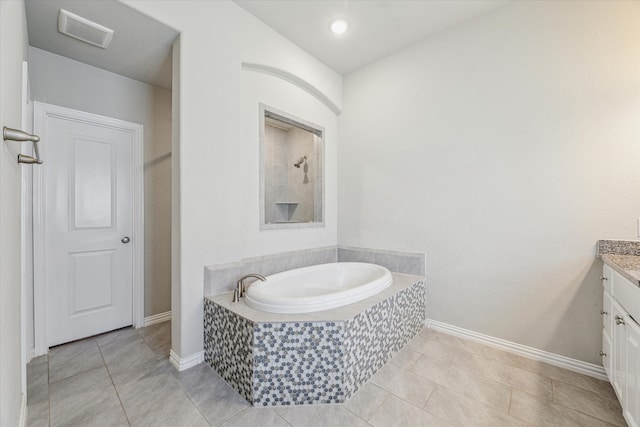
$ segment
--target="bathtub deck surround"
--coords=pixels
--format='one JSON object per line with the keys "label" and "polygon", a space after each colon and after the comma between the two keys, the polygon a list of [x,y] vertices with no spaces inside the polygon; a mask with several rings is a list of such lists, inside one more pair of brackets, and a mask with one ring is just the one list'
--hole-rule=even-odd
{"label": "bathtub deck surround", "polygon": [[377,294],[358,302],[330,310],[300,314],[275,314],[252,309],[243,302],[232,303],[232,293],[228,292],[205,298],[205,361],[229,384],[254,406],[280,406],[331,403],[344,403],[394,355],[398,352],[422,329],[426,315],[425,294],[426,287],[423,277],[394,273],[392,285]]}
{"label": "bathtub deck surround", "polygon": [[213,295],[233,290],[239,278],[248,273],[256,273],[265,276],[298,268],[327,263],[338,262],[363,262],[376,264],[386,267],[389,271],[420,276],[425,276],[425,254],[417,252],[404,252],[342,246],[329,246],[247,258],[234,262],[205,266],[204,277],[204,296]]}

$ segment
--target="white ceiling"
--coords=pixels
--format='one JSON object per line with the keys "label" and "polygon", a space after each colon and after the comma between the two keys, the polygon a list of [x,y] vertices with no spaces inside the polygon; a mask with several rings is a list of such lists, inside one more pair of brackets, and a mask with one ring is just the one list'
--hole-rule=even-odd
{"label": "white ceiling", "polygon": [[[511,0],[274,0],[234,0],[237,4],[339,73],[345,74],[428,37],[446,28],[487,12],[507,3]],[[32,46],[134,79],[167,89],[171,89],[171,59],[172,43],[178,35],[177,31],[115,0],[26,0],[26,7],[29,41]],[[116,31],[112,43],[106,50],[87,44],[57,32],[57,16],[62,8]],[[345,17],[351,22],[350,30],[343,36],[335,36],[328,31],[329,22],[336,17]]]}
{"label": "white ceiling", "polygon": [[[240,6],[321,61],[339,73],[346,74],[426,38],[446,28],[480,15],[509,2],[510,0],[309,0],[302,1],[279,0],[233,0]],[[339,17],[346,18],[350,23],[350,30],[344,36],[335,36],[329,32],[328,27],[331,20]]]}
{"label": "white ceiling", "polygon": [[[137,80],[167,89],[171,89],[172,44],[178,32],[115,0],[26,0],[26,9],[29,43],[32,46]],[[110,47],[105,50],[85,43],[57,32],[58,11],[62,8],[81,16],[115,31]]]}

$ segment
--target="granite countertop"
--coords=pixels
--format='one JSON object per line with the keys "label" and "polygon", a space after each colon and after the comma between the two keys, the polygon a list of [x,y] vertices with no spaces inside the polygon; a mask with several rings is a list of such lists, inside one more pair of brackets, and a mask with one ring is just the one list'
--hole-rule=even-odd
{"label": "granite countertop", "polygon": [[632,255],[602,254],[600,256],[604,263],[608,265],[624,277],[640,287],[640,256]]}

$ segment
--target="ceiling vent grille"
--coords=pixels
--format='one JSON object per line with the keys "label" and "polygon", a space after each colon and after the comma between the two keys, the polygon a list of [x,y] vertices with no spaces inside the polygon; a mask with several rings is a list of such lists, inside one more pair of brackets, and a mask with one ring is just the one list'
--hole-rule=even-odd
{"label": "ceiling vent grille", "polygon": [[61,33],[101,48],[106,49],[109,45],[113,37],[114,31],[80,16],[74,14],[63,9],[60,9],[58,19],[58,29]]}

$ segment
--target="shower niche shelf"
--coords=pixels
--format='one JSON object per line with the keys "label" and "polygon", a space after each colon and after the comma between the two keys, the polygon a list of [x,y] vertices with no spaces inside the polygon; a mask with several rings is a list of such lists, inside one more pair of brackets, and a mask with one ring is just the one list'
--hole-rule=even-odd
{"label": "shower niche shelf", "polygon": [[284,221],[276,221],[279,223],[283,223],[298,222],[291,219],[293,215],[299,204],[298,202],[287,201],[289,202],[274,202],[279,208],[284,218]]}

